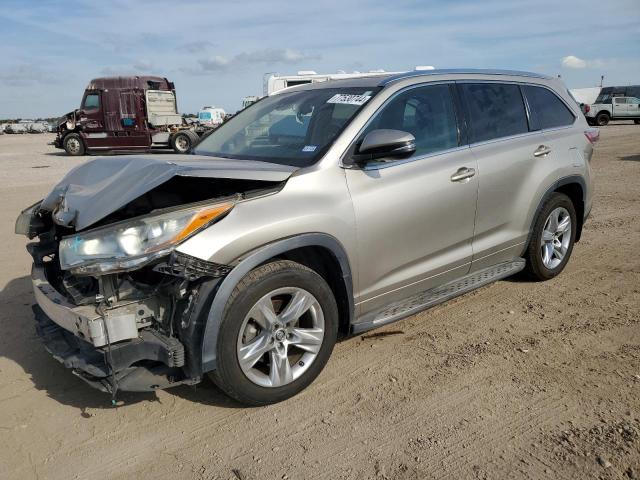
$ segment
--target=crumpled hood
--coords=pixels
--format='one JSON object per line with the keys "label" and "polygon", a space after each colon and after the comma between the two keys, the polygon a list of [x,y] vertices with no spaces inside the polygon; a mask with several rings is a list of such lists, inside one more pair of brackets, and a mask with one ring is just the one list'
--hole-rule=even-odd
{"label": "crumpled hood", "polygon": [[79,111],[77,110],[73,110],[72,112],[66,113],[60,117],[59,116],[56,120],[56,126],[58,127],[65,124],[71,118]]}
{"label": "crumpled hood", "polygon": [[64,226],[74,226],[77,230],[81,230],[93,224],[149,191],[176,176],[253,180],[278,182],[287,180],[298,167],[256,161],[228,159],[197,155],[128,155],[96,158],[72,169],[54,188],[41,203],[40,210],[53,212],[54,222]]}

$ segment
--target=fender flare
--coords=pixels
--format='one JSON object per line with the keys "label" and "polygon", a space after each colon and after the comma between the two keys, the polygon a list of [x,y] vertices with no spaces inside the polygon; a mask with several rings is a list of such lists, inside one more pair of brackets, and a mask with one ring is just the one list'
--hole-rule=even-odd
{"label": "fender flare", "polygon": [[297,248],[314,246],[327,248],[334,254],[340,265],[349,303],[349,324],[352,323],[354,312],[353,285],[351,270],[345,249],[336,238],[327,234],[319,233],[306,233],[282,239],[258,248],[242,256],[237,264],[218,286],[208,314],[202,340],[202,372],[210,371],[215,369],[217,360],[217,340],[220,323],[229,297],[238,283],[252,270],[261,264],[276,256]]}
{"label": "fender flare", "polygon": [[[569,184],[576,183],[580,185],[582,189],[583,196],[582,200],[584,205],[586,206],[586,202],[587,188],[586,183],[583,177],[579,175],[570,175],[559,179],[548,188],[542,196],[538,203],[538,205],[531,220],[528,237],[525,248],[528,248],[532,236],[535,223],[544,204],[548,199],[558,188]],[[580,228],[584,222],[584,218],[582,219],[578,219]],[[579,239],[580,232],[577,231],[576,238]],[[589,214],[585,210],[584,215]]]}

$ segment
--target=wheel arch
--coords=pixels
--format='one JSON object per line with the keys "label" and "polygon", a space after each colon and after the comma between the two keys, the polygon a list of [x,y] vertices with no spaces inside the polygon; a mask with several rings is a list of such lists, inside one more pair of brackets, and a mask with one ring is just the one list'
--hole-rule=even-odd
{"label": "wheel arch", "polygon": [[580,239],[584,222],[585,200],[585,195],[586,191],[584,185],[584,180],[582,183],[574,181],[570,181],[558,185],[554,191],[560,193],[567,195],[571,200],[576,211],[577,222],[575,242],[577,243]]}
{"label": "wheel arch", "polygon": [[73,134],[77,134],[82,140],[85,144],[86,146],[85,136],[86,134],[77,126],[73,128],[75,129],[68,130],[64,130],[61,134],[61,141],[65,141],[64,140],[68,135]]}
{"label": "wheel arch", "polygon": [[[290,259],[313,269],[325,279],[336,296],[340,317],[340,328],[345,329],[350,326],[354,313],[353,286],[351,269],[345,249],[335,237],[322,233],[306,233],[278,240],[258,248],[241,256],[232,270],[218,285],[208,313],[202,339],[202,372],[214,370],[216,366],[217,354],[216,349],[219,327],[227,300],[237,284],[253,269],[274,259]],[[339,272],[334,271],[335,266],[339,268]]]}
{"label": "wheel arch", "polygon": [[552,194],[557,192],[567,195],[571,200],[576,211],[577,222],[575,242],[577,243],[580,239],[583,225],[587,190],[584,178],[578,175],[571,175],[558,180],[548,188],[541,198],[534,214],[531,220],[529,231],[529,237],[526,244],[528,246],[531,240],[531,236],[533,232],[535,223],[543,206]]}

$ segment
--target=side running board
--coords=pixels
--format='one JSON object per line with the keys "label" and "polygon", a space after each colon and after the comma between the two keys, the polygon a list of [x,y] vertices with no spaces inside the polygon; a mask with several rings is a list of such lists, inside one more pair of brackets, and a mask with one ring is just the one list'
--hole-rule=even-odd
{"label": "side running board", "polygon": [[501,263],[467,275],[451,282],[416,294],[403,300],[387,305],[380,310],[367,315],[352,326],[352,332],[355,334],[396,321],[458,296],[512,275],[524,269],[525,265],[525,259],[520,259],[510,262]]}

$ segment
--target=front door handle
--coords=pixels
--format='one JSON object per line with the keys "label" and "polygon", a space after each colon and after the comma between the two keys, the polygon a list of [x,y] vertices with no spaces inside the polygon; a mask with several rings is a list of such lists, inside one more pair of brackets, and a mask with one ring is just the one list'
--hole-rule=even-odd
{"label": "front door handle", "polygon": [[551,148],[547,146],[543,145],[541,145],[533,152],[534,157],[540,157],[545,156],[551,153]]}
{"label": "front door handle", "polygon": [[476,172],[474,168],[460,167],[450,178],[452,182],[457,182],[470,178],[474,176]]}

